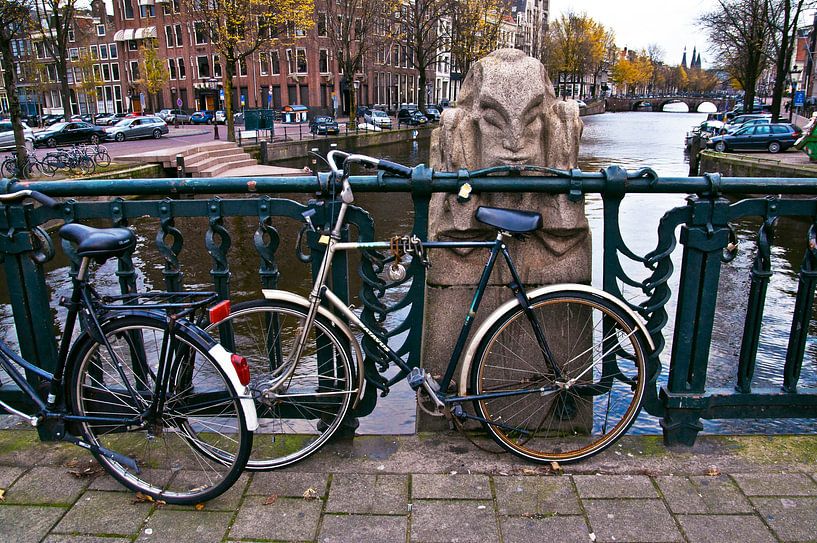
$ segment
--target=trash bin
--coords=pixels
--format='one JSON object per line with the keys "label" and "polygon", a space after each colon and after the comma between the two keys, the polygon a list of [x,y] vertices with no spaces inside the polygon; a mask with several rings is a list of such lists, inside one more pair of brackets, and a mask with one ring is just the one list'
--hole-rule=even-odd
{"label": "trash bin", "polygon": [[282,122],[287,123],[299,123],[306,122],[309,109],[306,105],[287,105],[282,108]]}

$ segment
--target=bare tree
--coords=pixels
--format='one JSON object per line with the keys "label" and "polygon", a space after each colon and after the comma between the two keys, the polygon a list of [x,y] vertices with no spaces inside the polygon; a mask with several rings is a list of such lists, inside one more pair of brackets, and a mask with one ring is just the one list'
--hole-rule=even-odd
{"label": "bare tree", "polygon": [[27,161],[27,154],[23,129],[20,114],[20,105],[16,85],[15,59],[12,48],[12,41],[25,37],[30,30],[31,22],[30,11],[23,0],[1,0],[0,5],[0,53],[0,58],[4,67],[3,74],[5,89],[9,101],[10,117],[13,131],[18,162],[18,170],[23,176],[25,172],[21,166]]}
{"label": "bare tree", "polygon": [[720,59],[721,68],[729,74],[745,91],[744,104],[747,112],[752,112],[757,82],[768,61],[771,36],[769,21],[769,0],[717,0],[717,7],[712,11],[704,14],[700,20],[700,26],[708,32],[710,40],[710,50],[714,58]]}
{"label": "bare tree", "polygon": [[659,67],[663,62],[665,51],[660,45],[654,43],[647,46],[647,55],[653,67],[653,72],[650,84],[650,91],[653,92],[656,86],[656,81],[659,74]]}
{"label": "bare tree", "polygon": [[395,17],[395,12],[399,10],[400,2],[396,0],[317,0],[316,7],[319,19],[318,24],[320,34],[325,32],[337,56],[337,62],[349,99],[349,126],[354,129],[356,125],[357,98],[355,84],[362,76],[365,61],[373,59],[375,49],[393,41],[393,26],[398,24],[399,16]]}
{"label": "bare tree", "polygon": [[67,74],[69,61],[68,44],[73,34],[75,38],[75,28],[78,0],[34,0],[33,4],[43,44],[47,52],[54,60],[60,87],[60,93],[63,105],[64,117],[67,121],[71,114],[71,97]]}
{"label": "bare tree", "polygon": [[785,89],[785,84],[796,42],[796,36],[799,22],[804,9],[815,6],[814,0],[766,0],[769,14],[770,33],[772,37],[770,41],[771,46],[769,50],[770,56],[769,60],[775,67],[775,75],[771,111],[774,121],[779,120],[783,93]]}
{"label": "bare tree", "polygon": [[415,0],[404,7],[401,16],[401,30],[399,35],[400,39],[405,41],[411,52],[408,56],[411,66],[419,71],[419,84],[418,103],[421,110],[425,110],[427,71],[431,66],[435,65],[441,54],[448,51],[451,43],[449,34],[441,23],[445,19],[450,18],[453,5],[449,0]]}

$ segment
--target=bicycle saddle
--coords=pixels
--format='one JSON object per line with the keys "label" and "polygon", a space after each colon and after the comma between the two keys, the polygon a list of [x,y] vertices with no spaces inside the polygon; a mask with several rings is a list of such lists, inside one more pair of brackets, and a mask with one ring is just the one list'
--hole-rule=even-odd
{"label": "bicycle saddle", "polygon": [[481,206],[477,210],[475,216],[476,220],[482,223],[496,228],[509,233],[518,234],[528,233],[542,228],[543,222],[541,215],[536,212],[514,210]]}
{"label": "bicycle saddle", "polygon": [[134,234],[129,228],[95,228],[75,223],[63,225],[59,230],[59,236],[64,239],[77,245],[77,255],[81,257],[93,257],[99,262],[114,256],[120,256],[133,250],[137,241]]}

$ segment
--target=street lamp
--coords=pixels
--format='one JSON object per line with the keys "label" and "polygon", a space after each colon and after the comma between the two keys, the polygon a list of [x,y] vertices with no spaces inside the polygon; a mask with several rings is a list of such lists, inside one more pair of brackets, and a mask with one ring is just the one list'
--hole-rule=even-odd
{"label": "street lamp", "polygon": [[789,108],[789,122],[792,122],[793,112],[795,108],[795,98],[797,86],[797,81],[795,76],[800,74],[803,71],[796,65],[790,70],[788,78],[787,78],[791,85],[791,98]]}
{"label": "street lamp", "polygon": [[[206,83],[208,89],[212,89],[217,97],[218,87],[218,79],[212,78],[209,78]],[[215,111],[214,116],[212,120],[213,124],[213,129],[214,133],[213,136],[214,140],[219,140],[220,136],[218,130],[218,125],[215,119]]]}

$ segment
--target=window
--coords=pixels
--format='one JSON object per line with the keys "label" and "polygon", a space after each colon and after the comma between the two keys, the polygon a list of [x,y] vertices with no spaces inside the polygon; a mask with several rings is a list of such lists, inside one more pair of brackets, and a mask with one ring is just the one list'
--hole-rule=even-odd
{"label": "window", "polygon": [[196,45],[206,44],[208,41],[204,22],[195,22],[194,25],[195,41]]}
{"label": "window", "polygon": [[75,42],[75,33],[73,29],[73,28],[69,29],[68,30],[68,41],[71,42]]}
{"label": "window", "polygon": [[209,78],[211,74],[210,69],[208,56],[198,56],[197,58],[198,78]]}
{"label": "window", "polygon": [[36,55],[38,59],[43,59],[45,56],[45,51],[44,44],[41,42],[37,42],[36,44],[35,42]]}
{"label": "window", "polygon": [[222,70],[221,65],[219,59],[219,55],[213,55],[213,76],[217,78],[221,78],[222,76]]}
{"label": "window", "polygon": [[268,75],[269,71],[269,62],[267,53],[261,52],[259,55],[259,67],[260,75]]}
{"label": "window", "polygon": [[117,59],[118,55],[117,44],[113,43],[112,42],[109,46],[110,58],[113,59]]}
{"label": "window", "polygon": [[140,13],[140,17],[143,18],[155,17],[155,5],[140,5],[139,7]]}
{"label": "window", "polygon": [[138,44],[136,40],[129,40],[128,43],[128,50],[131,51],[138,51]]}
{"label": "window", "polygon": [[105,44],[99,45],[99,49],[100,59],[105,60],[109,59],[108,58],[108,46]]}
{"label": "window", "polygon": [[183,58],[178,58],[178,80],[182,80],[186,79],[186,74],[184,60]]}
{"label": "window", "polygon": [[175,45],[175,41],[174,36],[173,27],[169,25],[165,25],[165,31],[166,43],[168,48],[173,48]]}
{"label": "window", "polygon": [[279,52],[276,50],[270,52],[270,66],[272,75],[280,75],[280,63]]}
{"label": "window", "polygon": [[95,45],[91,45],[90,48],[90,54],[91,58],[95,60],[99,58],[98,49],[99,48]]}
{"label": "window", "polygon": [[286,51],[287,73],[289,74],[293,74],[294,72],[294,64],[293,53],[291,49],[287,49]]}
{"label": "window", "polygon": [[137,81],[140,77],[139,72],[139,65],[138,61],[130,61],[130,65],[131,81],[133,82]]}
{"label": "window", "polygon": [[175,26],[176,42],[176,46],[178,47],[182,47],[183,45],[183,34],[182,25],[180,24],[176,24]]}
{"label": "window", "polygon": [[176,64],[176,60],[172,58],[168,59],[169,77],[170,80],[176,80],[177,78]]}
{"label": "window", "polygon": [[241,77],[246,77],[247,75],[247,69],[246,58],[243,58],[238,61],[238,75]]}
{"label": "window", "polygon": [[328,50],[324,49],[319,49],[319,69],[321,74],[329,73],[329,59]]}
{"label": "window", "polygon": [[102,77],[105,82],[111,81],[111,74],[110,65],[108,64],[102,64]]}
{"label": "window", "polygon": [[69,51],[69,59],[72,61],[76,61],[79,59],[79,55],[78,50],[77,48],[70,48]]}
{"label": "window", "polygon": [[119,81],[120,79],[119,71],[119,67],[118,63],[111,63],[111,72],[112,80],[115,81]]}
{"label": "window", "polygon": [[296,68],[298,74],[306,74],[308,71],[308,66],[306,52],[306,48],[296,48]]}
{"label": "window", "polygon": [[106,34],[106,29],[104,24],[98,24],[96,27],[97,32],[97,36],[105,36]]}
{"label": "window", "polygon": [[319,12],[317,20],[317,35],[320,37],[328,37],[327,21],[328,22],[327,18],[327,14],[323,12]]}
{"label": "window", "polygon": [[122,0],[123,10],[125,20],[126,19],[133,19],[134,17],[133,0]]}

